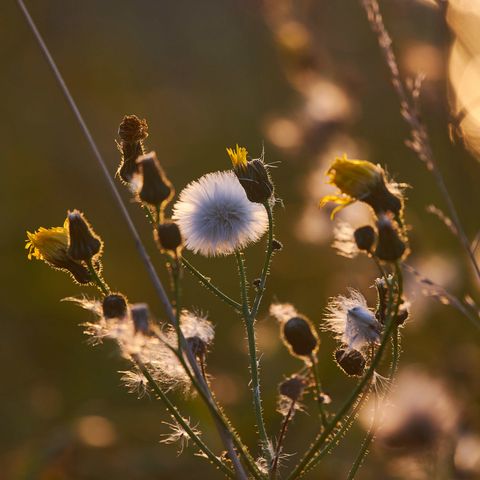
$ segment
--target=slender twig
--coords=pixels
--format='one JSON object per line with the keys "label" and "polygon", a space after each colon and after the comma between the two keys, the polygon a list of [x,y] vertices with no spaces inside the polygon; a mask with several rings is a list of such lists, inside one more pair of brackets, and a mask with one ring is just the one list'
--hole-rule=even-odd
{"label": "slender twig", "polygon": [[282,450],[283,442],[285,438],[288,426],[291,419],[295,410],[295,400],[292,400],[289,409],[282,422],[282,423],[272,463],[270,474],[270,478],[273,480],[276,478],[279,461]]}
{"label": "slender twig", "polygon": [[[105,161],[99,150],[93,137],[51,54],[23,0],[16,0],[33,34],[55,77],[89,144],[108,185],[133,238],[138,252],[142,260],[170,323],[175,326],[176,318],[168,297],[151,261],[128,211],[117,189],[108,169]],[[239,478],[247,480],[247,476],[234,450],[230,433],[225,426],[217,423],[217,428]],[[200,371],[189,349],[185,348],[186,353],[195,375],[199,379],[199,383],[202,388],[206,387]],[[214,402],[210,400],[207,404],[211,412],[215,409]],[[184,339],[182,339],[182,349],[186,346]]]}
{"label": "slender twig", "polygon": [[235,254],[238,266],[239,273],[243,312],[243,316],[247,334],[250,363],[250,367],[252,382],[253,402],[257,426],[260,436],[262,449],[269,466],[271,465],[272,459],[269,442],[263,418],[263,414],[260,387],[255,335],[254,322],[254,318],[251,314],[249,308],[246,274],[243,255],[242,253],[237,251]]}
{"label": "slender twig", "polygon": [[392,40],[384,24],[383,18],[377,0],[359,0],[366,13],[371,27],[377,37],[381,52],[390,71],[392,83],[400,102],[402,116],[409,126],[412,138],[409,145],[422,161],[426,163],[428,169],[432,174],[443,197],[448,209],[450,217],[457,232],[460,242],[473,266],[479,280],[480,278],[480,268],[474,254],[461,222],[456,208],[435,159],[427,130],[421,119],[415,96],[409,95],[402,79],[394,51],[392,47]]}
{"label": "slender twig", "polygon": [[322,397],[322,389],[320,377],[318,369],[318,362],[316,356],[312,353],[310,356],[311,369],[313,376],[314,380],[315,394],[316,398],[316,402],[318,406],[319,414],[323,428],[327,425],[327,418]]}

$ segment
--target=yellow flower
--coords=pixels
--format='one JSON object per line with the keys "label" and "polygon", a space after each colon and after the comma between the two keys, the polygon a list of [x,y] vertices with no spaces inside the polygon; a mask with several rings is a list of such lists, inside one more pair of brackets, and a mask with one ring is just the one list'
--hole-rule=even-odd
{"label": "yellow flower", "polygon": [[82,263],[75,261],[68,253],[69,241],[68,218],[62,227],[57,227],[47,228],[41,227],[33,233],[27,232],[27,239],[25,247],[28,251],[28,259],[34,258],[45,262],[52,267],[58,269],[70,272],[74,279],[78,282],[83,284],[90,283],[91,277],[87,268]]}
{"label": "yellow flower", "polygon": [[246,147],[239,147],[237,143],[235,150],[232,148],[227,148],[226,150],[231,160],[234,169],[240,168],[241,169],[245,169],[247,166],[247,155],[248,153]]}
{"label": "yellow flower", "polygon": [[340,192],[334,195],[328,195],[322,198],[320,205],[321,206],[331,202],[339,205],[332,211],[332,218],[339,211],[357,200],[362,201],[368,204],[374,209],[375,213],[390,212],[397,214],[401,211],[402,203],[398,197],[388,189],[384,171],[380,166],[364,160],[350,160],[344,153],[343,157],[337,157],[327,172],[329,179],[329,183],[336,186]]}

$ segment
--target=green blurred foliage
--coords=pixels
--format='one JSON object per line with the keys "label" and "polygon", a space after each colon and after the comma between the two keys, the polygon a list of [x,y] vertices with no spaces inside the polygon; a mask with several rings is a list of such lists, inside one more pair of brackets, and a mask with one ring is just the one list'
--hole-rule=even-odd
{"label": "green blurred foliage", "polygon": [[[122,219],[83,136],[14,1],[4,3],[0,20],[2,116],[0,132],[3,179],[1,192],[2,330],[0,337],[1,392],[0,479],[123,479],[220,478],[206,462],[187,453],[177,458],[175,446],[158,445],[168,418],[153,398],[138,400],[121,386],[118,371],[127,368],[111,345],[90,348],[79,325],[90,316],[59,299],[82,292],[65,276],[27,259],[23,247],[26,231],[62,223],[67,209],[82,209],[105,242],[104,269],[110,284],[134,301],[146,301],[160,318],[163,313]],[[115,0],[47,1],[30,3],[31,10],[113,174],[119,160],[114,140],[121,117],[130,112],[149,119],[148,147],[154,149],[178,190],[205,172],[228,168],[225,146],[240,142],[259,155],[264,141],[267,161],[283,161],[273,176],[286,208],[277,211],[278,236],[286,246],[275,260],[260,323],[272,341],[279,344],[275,322],[266,318],[266,305],[273,299],[291,302],[318,324],[329,296],[343,292],[348,285],[366,288],[376,275],[367,259],[349,260],[337,257],[329,245],[305,245],[296,234],[296,223],[305,202],[302,185],[312,166],[311,157],[280,152],[266,140],[261,126],[272,112],[287,112],[301,101],[286,80],[277,48],[258,2]],[[411,185],[407,211],[414,257],[430,254],[445,256],[460,272],[455,292],[464,293],[473,279],[456,240],[424,207],[431,202],[443,206],[431,176],[403,143],[407,132],[375,41],[356,0],[314,3],[311,20],[328,59],[322,73],[343,86],[358,102],[360,115],[344,130],[367,145],[373,161],[384,163],[396,178]],[[405,331],[403,364],[420,363],[451,382],[468,412],[472,426],[480,423],[474,408],[480,398],[478,333],[454,310],[429,301],[420,319],[414,318]],[[216,329],[215,347],[209,359],[210,371],[221,385],[229,414],[248,444],[256,449],[243,332],[240,320],[186,275],[184,289],[185,302],[209,312]],[[423,107],[436,155],[470,237],[478,226],[478,164],[458,147],[452,147],[447,139],[445,89],[439,81]],[[411,2],[386,2],[386,20],[401,52],[409,40],[422,40],[444,48],[447,42],[436,14]],[[280,344],[262,355],[262,384],[268,429],[275,436],[281,419],[274,409],[278,381],[301,366]],[[321,372],[336,407],[354,383],[344,379],[332,360],[334,341],[322,333]],[[102,449],[86,445],[77,432],[82,418],[93,415],[108,418],[115,439]],[[361,431],[354,428],[346,442],[323,464],[322,479],[342,477],[360,443]],[[233,258],[195,259],[196,264],[234,295],[238,287]],[[178,400],[218,452],[221,447],[206,411],[196,399]],[[314,436],[315,426],[307,415],[299,415],[291,428],[285,451],[296,452]],[[130,203],[130,211],[165,282],[167,277],[140,209]],[[263,244],[248,249],[248,268],[252,277],[260,266]],[[381,457],[372,456],[358,478],[384,478],[371,473],[383,467]],[[131,202],[126,191],[121,191],[126,203]]]}

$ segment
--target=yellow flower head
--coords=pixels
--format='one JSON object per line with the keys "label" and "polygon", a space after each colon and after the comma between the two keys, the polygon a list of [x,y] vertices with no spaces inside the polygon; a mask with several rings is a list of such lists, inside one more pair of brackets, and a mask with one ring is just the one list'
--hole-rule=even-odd
{"label": "yellow flower head", "polygon": [[247,165],[247,155],[248,153],[246,147],[239,147],[237,143],[235,150],[232,148],[227,148],[226,150],[231,160],[234,169],[246,169]]}
{"label": "yellow flower head", "polygon": [[339,189],[340,193],[335,195],[327,195],[321,201],[321,207],[330,202],[338,204],[332,213],[332,218],[339,211],[355,201],[362,201],[370,205],[377,214],[388,211],[398,214],[402,207],[401,199],[389,190],[385,178],[385,172],[380,166],[364,160],[350,160],[344,153],[343,157],[337,157],[327,172],[330,184],[335,186]]}
{"label": "yellow flower head", "polygon": [[69,242],[68,223],[66,220],[64,226],[48,228],[40,227],[35,233],[27,232],[27,239],[25,247],[28,251],[28,259],[34,258],[48,262],[54,265],[64,262],[67,257],[67,251]]}

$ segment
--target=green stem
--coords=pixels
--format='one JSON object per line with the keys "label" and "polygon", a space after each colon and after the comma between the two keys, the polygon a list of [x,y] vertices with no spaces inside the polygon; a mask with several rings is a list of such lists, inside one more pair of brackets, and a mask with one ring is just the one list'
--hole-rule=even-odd
{"label": "green stem", "polygon": [[275,480],[277,475],[277,470],[279,463],[280,457],[282,450],[282,445],[285,438],[289,422],[293,416],[296,401],[292,400],[288,411],[283,420],[275,452],[271,468],[270,477],[273,480]]}
{"label": "green stem", "polygon": [[252,381],[253,401],[257,426],[261,441],[263,453],[269,466],[272,464],[272,458],[269,446],[269,442],[264,423],[260,390],[258,366],[254,325],[254,319],[249,310],[246,275],[243,254],[239,251],[235,252],[240,277],[240,281],[243,315],[247,334],[249,353],[251,377]]}
{"label": "green stem", "polygon": [[218,467],[224,474],[230,478],[235,479],[236,477],[233,471],[224,464],[209,448],[191,428],[187,422],[184,419],[177,409],[171,402],[150,374],[146,367],[135,354],[132,358],[135,363],[147,380],[152,389],[164,403],[168,411],[181,426],[197,446],[209,459],[212,463]]}
{"label": "green stem", "polygon": [[91,259],[86,262],[87,264],[88,269],[93,278],[93,280],[99,290],[105,295],[109,295],[110,293],[110,289],[109,287],[104,280],[103,280],[94,267],[92,259]]}
{"label": "green stem", "polygon": [[327,424],[327,418],[321,394],[322,392],[320,377],[318,369],[318,363],[316,358],[313,352],[310,357],[311,367],[312,372],[314,377],[315,385],[316,398],[319,411],[319,415],[324,428]]}
{"label": "green stem", "polygon": [[241,312],[242,310],[242,305],[234,300],[224,293],[216,286],[212,283],[210,279],[204,275],[198,270],[186,259],[182,257],[181,261],[184,267],[197,278],[202,285],[213,293],[226,303],[233,307],[236,311]]}
{"label": "green stem", "polygon": [[269,226],[268,229],[268,237],[266,254],[261,274],[260,281],[254,300],[251,314],[254,319],[258,312],[260,305],[265,289],[266,285],[266,281],[269,271],[272,257],[273,253],[273,242],[274,234],[273,229],[274,225],[273,214],[272,209],[268,201],[263,204],[267,213]]}

